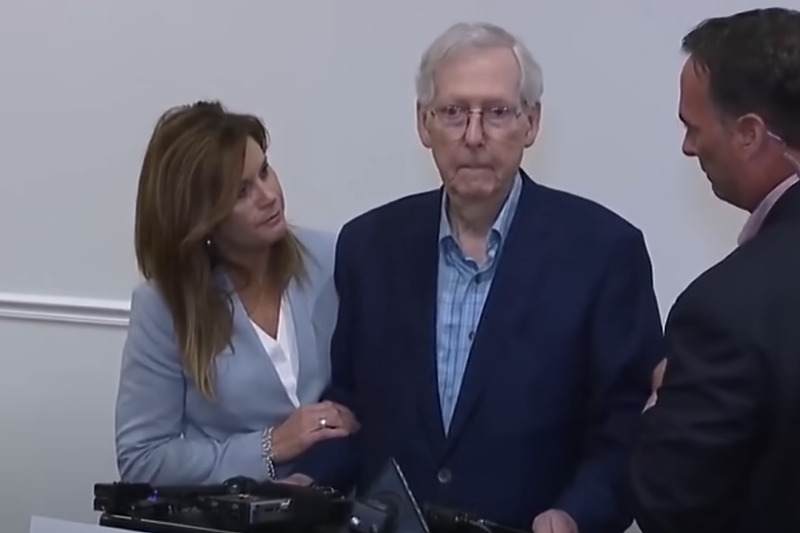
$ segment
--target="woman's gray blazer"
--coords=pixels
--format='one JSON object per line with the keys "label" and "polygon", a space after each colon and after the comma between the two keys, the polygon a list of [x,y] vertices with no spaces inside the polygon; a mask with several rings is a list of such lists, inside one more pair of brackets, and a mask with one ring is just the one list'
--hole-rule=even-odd
{"label": "woman's gray blazer", "polygon": [[[258,337],[240,300],[233,294],[233,332],[231,346],[217,356],[215,381],[216,399],[210,401],[201,396],[183,369],[170,314],[160,294],[152,283],[142,283],[133,290],[129,327],[123,349],[115,418],[115,436],[118,468],[122,481],[158,484],[196,484],[219,483],[238,474],[264,480],[268,473],[261,454],[262,433],[266,427],[281,424],[295,408],[288,396],[271,361]],[[333,284],[334,236],[308,229],[292,228],[305,251],[307,278],[301,283],[292,281],[287,293],[295,325],[299,363],[297,391],[301,405],[316,402],[330,378],[329,343],[336,318],[337,300]],[[220,269],[215,276],[220,289],[233,293],[229,279]],[[289,471],[292,465],[284,465],[278,468],[279,477]]]}

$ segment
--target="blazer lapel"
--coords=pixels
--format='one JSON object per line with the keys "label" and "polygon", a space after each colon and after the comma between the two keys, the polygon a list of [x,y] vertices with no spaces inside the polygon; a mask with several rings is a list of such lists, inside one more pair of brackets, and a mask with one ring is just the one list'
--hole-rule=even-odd
{"label": "blazer lapel", "polygon": [[515,334],[520,319],[525,316],[528,307],[534,304],[541,277],[552,256],[548,249],[555,244],[548,227],[552,218],[548,214],[548,205],[537,203],[539,188],[523,172],[523,187],[518,206],[501,251],[490,291],[487,297],[466,368],[448,437],[448,451],[455,443],[478,404],[485,387],[492,378],[493,371],[506,365],[505,358],[508,354],[507,343]]}
{"label": "blazer lapel", "polygon": [[256,331],[243,304],[235,291],[230,277],[221,268],[216,270],[215,275],[218,284],[230,298],[233,322],[233,344],[239,347],[241,351],[234,351],[234,357],[256,357],[254,367],[263,369],[266,378],[271,384],[265,389],[270,396],[276,399],[280,398],[287,402],[291,402],[284,388],[279,375]]}
{"label": "blazer lapel", "polygon": [[313,315],[310,308],[310,304],[307,293],[294,279],[288,287],[287,296],[290,304],[295,333],[298,363],[297,392],[300,404],[312,403],[318,400],[314,397],[308,397],[309,392],[314,389],[307,387],[317,374],[320,366],[319,353],[312,321]]}
{"label": "blazer lapel", "polygon": [[402,322],[406,327],[401,330],[404,338],[408,340],[408,368],[410,380],[421,423],[425,430],[423,434],[430,439],[430,444],[437,453],[443,448],[445,438],[438,390],[436,340],[436,321],[439,221],[442,189],[437,193],[430,194],[430,203],[425,206],[422,214],[413,221],[413,228],[403,246],[397,248],[401,253],[394,262],[394,267],[402,269],[395,278],[404,281],[397,288],[398,302],[407,302],[401,306],[405,311]]}

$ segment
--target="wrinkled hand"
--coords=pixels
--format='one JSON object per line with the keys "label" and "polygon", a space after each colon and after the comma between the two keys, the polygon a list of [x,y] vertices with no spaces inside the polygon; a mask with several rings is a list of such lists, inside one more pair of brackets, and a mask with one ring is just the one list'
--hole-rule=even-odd
{"label": "wrinkled hand", "polygon": [[535,518],[532,527],[533,533],[579,533],[577,525],[569,514],[560,510],[552,509],[542,513]]}
{"label": "wrinkled hand", "polygon": [[657,393],[662,384],[667,362],[665,357],[657,366],[653,371],[651,388],[652,386],[652,392],[646,403],[644,410],[645,411],[654,406],[657,400]]}
{"label": "wrinkled hand", "polygon": [[304,452],[315,443],[327,439],[344,437],[353,433],[359,429],[359,424],[351,411],[342,405],[327,401],[299,407],[290,415],[284,423],[274,429],[273,434],[272,450],[275,462],[280,463],[292,460]]}

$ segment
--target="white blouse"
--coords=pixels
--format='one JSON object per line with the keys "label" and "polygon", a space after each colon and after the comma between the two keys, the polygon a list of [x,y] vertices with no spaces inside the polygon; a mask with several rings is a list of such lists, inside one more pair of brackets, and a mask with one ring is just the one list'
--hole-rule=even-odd
{"label": "white blouse", "polygon": [[250,321],[274,366],[283,385],[290,399],[296,407],[300,405],[297,393],[297,380],[299,364],[297,349],[297,342],[295,329],[290,306],[288,299],[284,297],[281,301],[278,322],[277,340],[267,333],[251,319]]}

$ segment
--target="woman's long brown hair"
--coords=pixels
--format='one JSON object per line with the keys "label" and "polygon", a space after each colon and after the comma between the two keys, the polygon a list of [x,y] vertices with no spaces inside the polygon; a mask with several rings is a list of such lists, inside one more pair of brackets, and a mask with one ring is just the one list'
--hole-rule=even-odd
{"label": "woman's long brown hair", "polygon": [[[138,265],[142,275],[156,285],[172,315],[175,333],[185,369],[203,396],[214,398],[214,359],[230,342],[233,328],[230,296],[215,283],[214,270],[224,258],[215,258],[208,244],[209,235],[228,217],[236,203],[242,174],[247,138],[253,138],[265,151],[268,145],[268,131],[256,116],[228,112],[219,102],[199,102],[192,105],[172,108],[161,116],[154,130],[145,154],[139,180],[135,217],[135,248]],[[282,292],[293,278],[303,275],[301,247],[291,232],[271,249],[268,280]]]}

